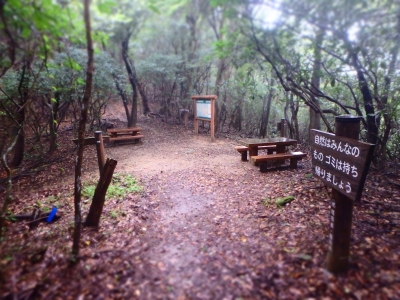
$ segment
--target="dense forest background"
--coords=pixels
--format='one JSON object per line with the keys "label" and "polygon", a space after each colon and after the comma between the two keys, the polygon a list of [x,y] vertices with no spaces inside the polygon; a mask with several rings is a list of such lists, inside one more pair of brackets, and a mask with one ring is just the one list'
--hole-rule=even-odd
{"label": "dense forest background", "polygon": [[[92,30],[95,52],[95,66],[93,92],[90,99],[88,125],[91,130],[101,128],[103,112],[109,100],[120,99],[126,110],[129,127],[136,123],[138,113],[155,113],[164,117],[168,123],[180,118],[180,109],[192,109],[191,94],[218,94],[218,132],[236,130],[251,136],[274,136],[275,124],[283,117],[289,124],[290,136],[308,144],[310,128],[333,131],[334,115],[351,114],[363,117],[363,139],[377,145],[375,163],[399,157],[398,103],[399,91],[398,54],[400,46],[400,8],[397,1],[242,1],[213,0],[209,1],[172,0],[168,1],[106,1],[92,2]],[[57,147],[57,131],[60,123],[67,120],[76,128],[84,89],[87,55],[82,15],[82,4],[78,1],[1,1],[1,86],[2,150],[18,136],[10,164],[15,167],[20,164],[27,150],[34,148],[37,152],[54,151]],[[46,137],[51,141],[47,150],[40,141]],[[31,141],[24,138],[26,129],[33,133]]]}
{"label": "dense forest background", "polygon": [[[46,154],[55,152],[60,142],[57,133],[60,129],[71,128],[78,134],[80,121],[84,120],[87,131],[105,129],[110,123],[102,117],[109,101],[120,101],[126,112],[127,126],[135,126],[139,114],[162,117],[167,123],[180,122],[182,109],[192,110],[191,95],[214,94],[218,96],[216,129],[220,134],[235,131],[244,136],[266,137],[276,135],[276,123],[283,118],[287,120],[290,136],[306,146],[309,142],[309,130],[314,128],[334,132],[334,116],[348,114],[362,116],[362,140],[375,144],[374,166],[384,169],[386,162],[400,158],[399,96],[400,3],[396,1],[293,0],[271,1],[233,0],[166,0],[130,1],[96,0],[83,2],[71,0],[1,0],[0,5],[0,147],[3,168],[8,175],[26,159],[45,160]],[[91,49],[93,53],[93,87],[88,86],[88,79],[92,73],[90,67]],[[84,6],[90,11],[91,27],[84,18]]]}

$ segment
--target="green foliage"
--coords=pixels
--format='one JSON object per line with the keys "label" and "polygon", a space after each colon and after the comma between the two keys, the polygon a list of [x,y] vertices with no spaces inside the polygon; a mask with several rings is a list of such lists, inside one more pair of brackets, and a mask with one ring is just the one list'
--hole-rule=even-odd
{"label": "green foliage", "polygon": [[281,207],[287,204],[288,203],[289,203],[295,199],[294,196],[284,196],[286,197],[277,198],[276,197],[275,202],[278,207]]}
{"label": "green foliage", "polygon": [[[130,175],[118,174],[117,172],[113,177],[112,182],[107,190],[106,199],[114,199],[120,201],[122,201],[128,194],[133,193],[140,193],[143,189],[138,183],[136,179]],[[96,187],[95,183],[91,183],[85,184],[82,190],[82,195],[86,198],[93,198]]]}

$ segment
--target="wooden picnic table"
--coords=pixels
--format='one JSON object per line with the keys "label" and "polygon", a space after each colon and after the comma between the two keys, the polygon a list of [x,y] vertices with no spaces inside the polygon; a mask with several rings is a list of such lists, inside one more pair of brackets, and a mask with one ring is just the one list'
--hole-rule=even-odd
{"label": "wooden picnic table", "polygon": [[257,156],[259,147],[264,146],[268,146],[275,145],[276,147],[276,153],[285,153],[286,151],[286,146],[295,145],[297,145],[297,141],[295,140],[283,137],[278,137],[274,138],[254,138],[238,140],[239,143],[249,148],[249,156]]}
{"label": "wooden picnic table", "polygon": [[134,140],[137,141],[144,137],[143,136],[140,132],[143,129],[139,127],[132,127],[130,128],[121,128],[107,129],[107,133],[109,134],[109,142],[118,141]]}
{"label": "wooden picnic table", "polygon": [[[301,152],[287,152],[285,147],[292,145],[297,145],[297,141],[295,140],[283,137],[277,137],[275,138],[267,138],[259,139],[255,138],[249,139],[243,139],[238,141],[239,143],[248,148],[249,153],[250,161],[253,165],[260,166],[260,171],[264,172],[267,171],[268,166],[268,162],[273,161],[282,161],[290,159],[290,166],[293,168],[297,168],[297,161],[302,159],[302,158],[306,157],[306,154]],[[272,151],[268,151],[268,155],[258,155],[258,151],[261,147],[262,150],[265,147],[276,147],[276,153],[272,155]]]}

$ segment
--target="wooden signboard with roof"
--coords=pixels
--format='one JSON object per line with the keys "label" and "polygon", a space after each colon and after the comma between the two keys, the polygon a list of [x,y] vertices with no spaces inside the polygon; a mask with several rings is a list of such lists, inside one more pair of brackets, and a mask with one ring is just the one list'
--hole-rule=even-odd
{"label": "wooden signboard with roof", "polygon": [[192,97],[194,105],[194,120],[195,134],[198,134],[198,122],[199,120],[203,121],[210,122],[211,141],[214,142],[215,140],[215,102],[218,96],[214,95],[197,95]]}

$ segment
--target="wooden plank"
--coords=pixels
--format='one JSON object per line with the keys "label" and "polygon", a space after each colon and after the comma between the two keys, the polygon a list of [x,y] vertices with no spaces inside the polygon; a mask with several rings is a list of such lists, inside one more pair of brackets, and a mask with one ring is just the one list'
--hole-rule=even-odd
{"label": "wooden plank", "polygon": [[[96,138],[94,137],[89,137],[85,138],[84,142],[84,146],[89,145],[94,145],[98,142],[96,142]],[[103,142],[108,143],[109,141],[109,136],[103,136]],[[74,144],[78,145],[78,139],[74,139],[72,140]]]}
{"label": "wooden plank", "polygon": [[239,152],[247,152],[248,151],[248,147],[242,146],[237,146],[233,147]]}
{"label": "wooden plank", "polygon": [[[262,146],[258,147],[258,150],[275,150],[277,149],[276,145],[270,145],[268,146]],[[235,149],[239,152],[245,152],[249,150],[249,148],[245,146],[235,146]]]}
{"label": "wooden plank", "polygon": [[193,99],[215,99],[219,98],[215,95],[196,95],[191,97]]}
{"label": "wooden plank", "polygon": [[127,140],[133,140],[140,139],[144,137],[143,135],[137,135],[135,136],[120,136],[113,138],[115,137],[110,137],[109,141],[112,142],[112,141]]}
{"label": "wooden plank", "polygon": [[139,135],[142,133],[140,132],[133,132],[135,133],[129,132],[126,132],[122,133],[111,133],[111,137],[115,137],[128,136],[134,136]]}
{"label": "wooden plank", "polygon": [[107,129],[107,132],[110,133],[116,133],[133,132],[137,132],[142,130],[142,128],[138,127],[133,127],[131,128],[127,128]]}
{"label": "wooden plank", "polygon": [[307,156],[307,154],[300,152],[293,152],[289,153],[280,153],[264,155],[255,156],[251,156],[250,160],[253,165],[257,165],[257,163],[262,162],[264,162],[274,160],[284,160],[293,158],[298,159],[302,159],[302,158]]}

